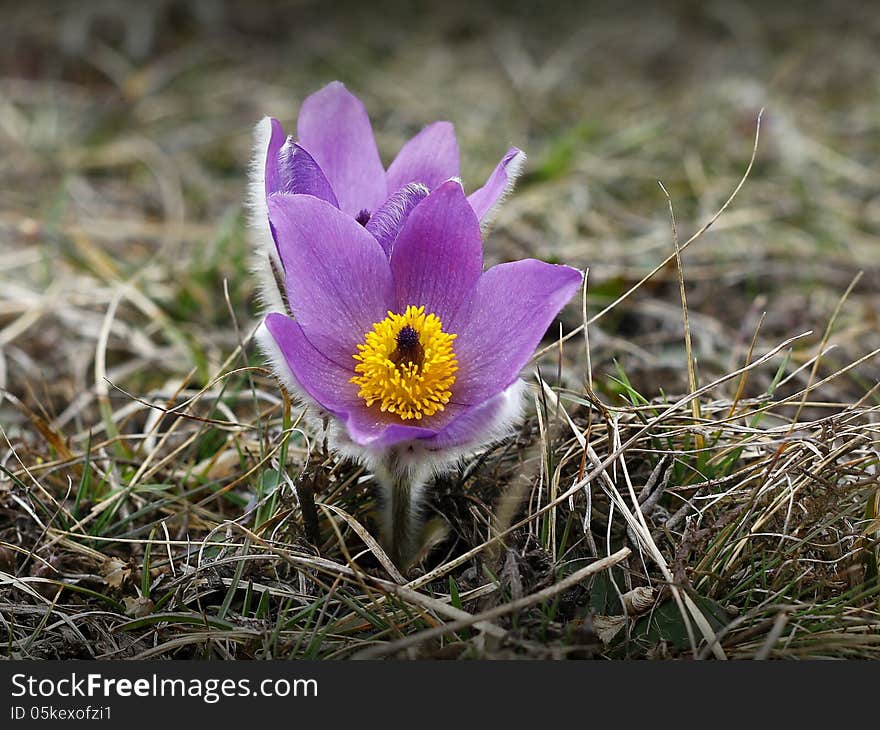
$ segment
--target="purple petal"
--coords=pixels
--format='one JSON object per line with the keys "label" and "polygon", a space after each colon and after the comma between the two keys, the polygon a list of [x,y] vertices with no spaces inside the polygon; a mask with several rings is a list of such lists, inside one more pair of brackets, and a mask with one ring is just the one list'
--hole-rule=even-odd
{"label": "purple petal", "polygon": [[270,197],[268,203],[270,221],[276,234],[279,251],[284,267],[291,311],[309,340],[319,352],[343,367],[353,367],[356,348],[375,322],[382,320],[393,303],[393,281],[385,253],[373,237],[352,218],[325,202],[312,196],[276,194]]}
{"label": "purple petal", "polygon": [[352,369],[346,370],[322,355],[307,338],[299,324],[291,318],[279,313],[269,313],[265,319],[265,325],[292,376],[296,384],[323,407],[333,412],[344,413],[364,402],[357,397],[357,386],[349,381],[353,375]]}
{"label": "purple petal", "polygon": [[311,195],[327,202],[335,207],[339,207],[334,191],[320,167],[308,151],[289,137],[281,148],[279,154],[278,192]]}
{"label": "purple petal", "polygon": [[440,185],[412,211],[395,242],[391,258],[391,268],[395,282],[397,311],[403,312],[408,305],[424,306],[427,312],[435,313],[444,324],[453,318],[461,306],[471,298],[482,270],[482,243],[479,224],[457,180]]}
{"label": "purple petal", "polygon": [[430,124],[404,145],[388,169],[387,176],[388,190],[396,190],[412,182],[421,183],[432,189],[453,177],[458,177],[460,173],[459,152],[453,125],[444,121]]}
{"label": "purple petal", "polygon": [[[430,438],[436,434],[436,430],[430,427],[404,424],[395,416],[381,413],[377,406],[372,408],[360,407],[350,409],[345,418],[347,430],[349,437],[361,446],[386,447],[409,441]],[[411,424],[420,423],[411,420]]]}
{"label": "purple petal", "polygon": [[504,195],[508,194],[512,189],[526,155],[519,148],[512,147],[507,152],[488,179],[484,186],[475,191],[468,196],[468,200],[477,216],[482,221],[492,214]]}
{"label": "purple petal", "polygon": [[473,405],[483,401],[510,385],[525,365],[556,315],[578,289],[582,281],[582,272],[566,266],[552,265],[531,258],[496,266],[485,272],[477,285],[475,295],[467,311],[462,310],[457,320],[450,323],[450,330],[459,334],[453,345],[460,366],[453,389],[453,402]]}
{"label": "purple petal", "polygon": [[505,437],[522,413],[526,383],[517,379],[512,385],[483,402],[466,408],[461,412],[425,444],[429,449],[445,449],[454,448],[468,450],[477,448]]}
{"label": "purple petal", "polygon": [[265,194],[268,195],[278,191],[280,182],[279,159],[279,153],[285,141],[286,137],[282,125],[278,120],[270,118],[270,133],[266,145],[264,174],[265,188]]}
{"label": "purple petal", "polygon": [[345,422],[348,435],[356,443],[362,446],[385,447],[412,441],[418,441],[427,446],[462,414],[468,411],[470,407],[453,404],[447,404],[444,410],[424,419],[402,422],[396,415],[382,412],[377,406],[369,407],[360,399],[356,405],[336,414]]}
{"label": "purple petal", "polygon": [[375,211],[387,197],[385,175],[366,110],[361,101],[354,96],[340,82],[332,82],[303,101],[298,120],[298,138],[303,147],[308,149],[328,179],[336,195],[340,209],[354,217],[362,210]]}
{"label": "purple petal", "polygon": [[392,195],[371,217],[365,227],[376,239],[385,251],[387,256],[391,255],[393,244],[409,215],[416,205],[429,194],[428,188],[423,185],[414,183],[405,186]]}
{"label": "purple petal", "polygon": [[393,418],[372,409],[353,408],[348,416],[347,429],[352,439],[363,446],[386,447],[410,441],[417,441],[425,448],[433,452],[448,451],[453,459],[465,452],[474,450],[507,436],[522,414],[526,384],[521,380],[517,380],[513,384],[483,402],[473,406],[448,405],[444,411],[416,425],[405,425]]}

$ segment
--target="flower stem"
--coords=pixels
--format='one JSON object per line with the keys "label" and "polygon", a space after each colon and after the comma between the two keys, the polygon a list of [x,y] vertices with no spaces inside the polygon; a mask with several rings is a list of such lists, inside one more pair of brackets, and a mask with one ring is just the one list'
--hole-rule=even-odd
{"label": "flower stem", "polygon": [[380,489],[380,495],[382,522],[382,540],[391,560],[403,571],[408,567],[416,552],[415,538],[421,524],[421,498],[427,475],[402,463],[395,451],[391,451],[386,458],[375,466],[374,474]]}

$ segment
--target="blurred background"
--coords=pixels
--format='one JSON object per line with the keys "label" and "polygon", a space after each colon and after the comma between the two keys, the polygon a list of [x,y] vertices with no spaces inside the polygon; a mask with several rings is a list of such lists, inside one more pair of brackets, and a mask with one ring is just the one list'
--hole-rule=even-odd
{"label": "blurred background", "polygon": [[[466,189],[478,187],[511,143],[530,155],[516,194],[505,205],[486,248],[489,263],[530,255],[590,269],[590,314],[625,291],[672,252],[672,231],[661,180],[673,199],[679,239],[686,240],[718,209],[739,182],[751,155],[759,110],[765,108],[756,165],[734,204],[684,255],[696,354],[703,371],[725,371],[743,352],[762,312],[768,313],[760,336],[774,341],[807,328],[821,330],[840,296],[859,269],[866,272],[839,323],[838,344],[861,354],[875,344],[880,222],[880,14],[867,3],[688,2],[636,5],[614,3],[340,3],[158,0],[154,2],[3,2],[0,77],[0,385],[53,418],[72,417],[96,389],[92,360],[110,301],[125,287],[106,340],[109,378],[139,393],[195,368],[205,378],[237,344],[229,307],[245,331],[255,322],[254,281],[249,272],[243,205],[254,123],[269,114],[293,128],[301,99],[330,80],[341,79],[367,103],[386,164],[409,136],[434,119],[450,119],[458,130]],[[599,374],[617,358],[642,388],[678,390],[685,385],[676,269],[668,267],[593,327],[593,367]],[[0,416],[8,427],[24,417],[8,404],[0,404]],[[571,306],[565,325],[580,323],[578,308]]]}

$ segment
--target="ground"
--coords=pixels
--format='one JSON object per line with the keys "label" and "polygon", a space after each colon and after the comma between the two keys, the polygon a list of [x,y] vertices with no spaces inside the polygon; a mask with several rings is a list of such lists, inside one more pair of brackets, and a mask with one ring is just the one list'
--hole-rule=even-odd
{"label": "ground", "polygon": [[[3,3],[4,41],[0,54],[0,639],[3,655],[18,658],[346,658],[354,656],[501,658],[875,657],[880,649],[877,440],[880,267],[880,15],[866,4],[692,2],[623,8],[614,3],[396,4],[168,0],[164,2]],[[386,163],[403,141],[431,120],[450,119],[459,133],[465,187],[475,189],[511,143],[529,153],[526,171],[485,241],[486,264],[532,256],[589,270],[586,297],[567,306],[524,375],[532,385],[532,404],[517,434],[433,484],[428,511],[430,537],[419,563],[401,577],[375,546],[375,502],[369,473],[332,455],[270,374],[250,338],[259,317],[243,206],[254,124],[266,114],[292,125],[303,97],[336,78],[366,101]]]}

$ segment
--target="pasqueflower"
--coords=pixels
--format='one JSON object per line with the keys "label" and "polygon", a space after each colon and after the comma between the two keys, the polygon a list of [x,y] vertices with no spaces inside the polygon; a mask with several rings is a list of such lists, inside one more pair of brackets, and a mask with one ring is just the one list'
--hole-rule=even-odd
{"label": "pasqueflower", "polygon": [[[257,127],[255,156],[251,173],[251,204],[254,227],[259,237],[259,256],[269,259],[270,267],[258,266],[258,271],[266,272],[262,282],[263,297],[268,307],[279,309],[282,304],[276,283],[281,274],[276,242],[267,218],[266,199],[276,193],[305,194],[319,198],[360,223],[388,253],[407,215],[432,189],[460,174],[458,146],[452,124],[445,121],[431,123],[404,145],[386,171],[381,162],[369,118],[363,104],[339,82],[333,82],[305,99],[300,110],[297,126],[297,139],[287,135],[277,119],[264,118]],[[514,147],[509,149],[483,186],[468,196],[468,201],[478,219],[485,224],[491,217],[499,202],[513,185],[524,157],[521,151]]]}
{"label": "pasqueflower", "polygon": [[439,183],[408,215],[388,248],[350,214],[359,201],[346,210],[313,195],[277,193],[268,197],[268,213],[280,257],[289,312],[270,312],[257,336],[281,380],[328,424],[331,447],[368,463],[385,491],[386,544],[397,562],[405,561],[417,522],[418,498],[431,471],[443,470],[468,453],[507,434],[521,412],[525,385],[518,377],[553,319],[582,283],[580,271],[531,259],[501,264],[483,271],[481,228],[476,211],[456,180]]}

